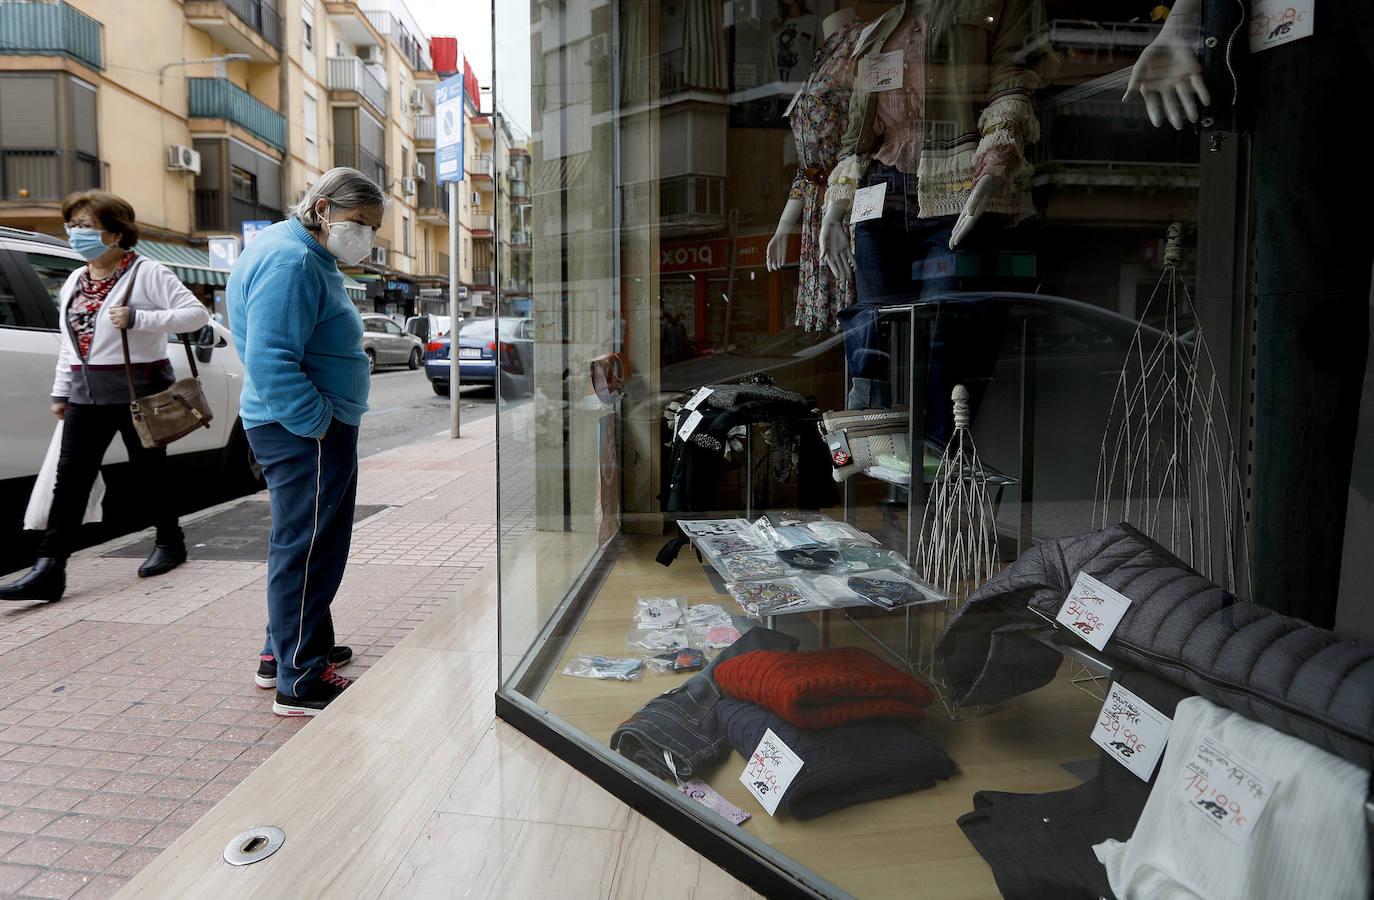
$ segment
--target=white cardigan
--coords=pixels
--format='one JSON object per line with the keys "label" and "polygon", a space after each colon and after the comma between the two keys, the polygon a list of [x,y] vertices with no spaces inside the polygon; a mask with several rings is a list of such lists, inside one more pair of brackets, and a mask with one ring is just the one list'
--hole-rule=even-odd
{"label": "white cardigan", "polygon": [[[210,321],[209,311],[166,266],[141,255],[106,298],[97,318],[87,363],[91,367],[123,366],[124,360],[119,331],[110,320],[107,311],[111,306],[122,304],[126,295],[133,315],[131,326],[127,331],[131,363],[155,363],[167,358],[167,335],[197,331]],[[73,367],[80,368],[81,362],[69,324],[68,311],[80,277],[88,268],[83,266],[72,273],[61,290],[59,323],[62,336],[52,392],[53,398],[64,398],[70,395]]]}

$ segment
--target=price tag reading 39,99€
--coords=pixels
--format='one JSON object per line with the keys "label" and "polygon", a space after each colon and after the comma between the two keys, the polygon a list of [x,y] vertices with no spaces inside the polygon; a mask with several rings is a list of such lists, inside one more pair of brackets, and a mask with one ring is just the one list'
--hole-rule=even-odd
{"label": "price tag reading 39,99\u20ac", "polygon": [[1118,684],[1113,684],[1107,696],[1097,722],[1091,734],[1091,739],[1116,760],[1142,780],[1148,782],[1162,753],[1173,722],[1132,692]]}
{"label": "price tag reading 39,99\u20ac", "polygon": [[859,189],[855,193],[852,207],[851,224],[881,217],[888,185],[886,181]]}
{"label": "price tag reading 39,99\u20ac", "polygon": [[1097,650],[1102,650],[1132,602],[1125,596],[1085,573],[1080,573],[1056,617],[1056,621],[1081,637]]}
{"label": "price tag reading 39,99\u20ac", "polygon": [[1277,785],[1276,781],[1236,755],[1223,745],[1205,735],[1201,735],[1174,787],[1174,795],[1235,844],[1244,844]]}
{"label": "price tag reading 39,99\u20ac", "polygon": [[775,815],[780,801],[804,763],[771,729],[767,729],[757,748],[750,757],[739,779],[764,807],[770,816]]}

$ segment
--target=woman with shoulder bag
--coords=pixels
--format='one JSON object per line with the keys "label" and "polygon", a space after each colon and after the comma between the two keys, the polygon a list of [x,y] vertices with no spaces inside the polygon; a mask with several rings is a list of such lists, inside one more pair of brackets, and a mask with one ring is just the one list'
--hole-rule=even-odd
{"label": "woman with shoulder bag", "polygon": [[273,711],[281,716],[314,716],[352,683],[335,671],[353,656],[348,647],[335,646],[331,604],[343,576],[349,550],[356,495],[358,430],[370,390],[370,365],[362,346],[363,320],[346,293],[339,265],[356,265],[368,257],[387,205],[381,187],[358,171],[340,167],[326,172],[306,193],[289,219],[262,230],[238,260],[227,286],[227,306],[233,338],[245,368],[240,408],[246,436],[267,482],[272,519],[267,580],[268,628],[255,682],[261,688],[277,688]]}
{"label": "woman with shoulder bag", "polygon": [[134,208],[122,198],[99,190],[70,195],[62,206],[69,243],[88,263],[70,275],[60,294],[60,347],[51,399],[53,412],[64,424],[56,481],[48,521],[33,569],[17,582],[0,587],[0,600],[55,602],[64,595],[66,559],[72,551],[90,492],[106,450],[117,433],[122,438],[156,526],[156,547],[137,572],[143,578],[172,570],[186,560],[185,544],[174,505],[175,495],[164,478],[166,448],[145,449],[132,419],[131,401],[170,388],[176,380],[167,352],[168,334],[194,332],[209,323],[209,310],[164,266],[133,252],[139,237]]}

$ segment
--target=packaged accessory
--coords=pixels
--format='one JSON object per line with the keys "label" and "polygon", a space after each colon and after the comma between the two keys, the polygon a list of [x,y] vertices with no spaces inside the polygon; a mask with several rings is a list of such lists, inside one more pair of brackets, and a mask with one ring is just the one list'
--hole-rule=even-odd
{"label": "packaged accessory", "polygon": [[754,618],[782,613],[808,604],[808,600],[802,593],[798,584],[790,579],[776,579],[764,581],[727,583],[726,587],[747,615]]}
{"label": "packaged accessory", "polygon": [[696,604],[688,607],[686,611],[686,623],[693,628],[703,628],[718,625],[728,626],[733,624],[733,619],[729,612],[719,605],[713,604]]}
{"label": "packaged accessory", "polygon": [[786,550],[778,550],[776,556],[785,563],[799,569],[807,571],[827,571],[839,563],[840,558],[839,550],[817,545],[809,547],[802,547]]}
{"label": "packaged accessory", "polygon": [[841,482],[857,472],[864,471],[878,465],[878,456],[891,456],[910,459],[909,434],[910,417],[908,408],[899,407],[888,410],[849,410],[823,413],[818,429],[831,454],[832,474],[835,481]]}
{"label": "packaged accessory", "polygon": [[646,660],[646,664],[651,672],[662,674],[699,671],[706,666],[706,655],[700,650],[683,647],[679,649],[666,652],[655,656]]}
{"label": "packaged accessory", "polygon": [[644,665],[642,660],[633,658],[622,658],[586,655],[581,655],[571,658],[561,674],[577,677],[606,680],[633,681],[642,678]]}
{"label": "packaged accessory", "polygon": [[902,556],[894,551],[873,547],[857,545],[839,547],[841,568],[850,572],[862,572],[886,569],[900,570],[908,568]]}
{"label": "packaged accessory", "polygon": [[761,549],[755,542],[745,537],[732,535],[706,538],[703,542],[703,550],[711,556],[724,557],[737,553],[755,551]]}
{"label": "packaged accessory", "polygon": [[734,581],[744,581],[783,576],[789,573],[787,567],[772,553],[744,553],[724,558],[722,562],[726,579]]}
{"label": "packaged accessory", "polygon": [[874,605],[887,609],[892,609],[930,599],[912,582],[896,577],[876,577],[872,575],[854,575],[847,580],[847,588]]}
{"label": "packaged accessory", "polygon": [[701,520],[679,520],[677,524],[684,534],[698,538],[737,535],[748,530],[750,524],[744,519],[737,518],[733,519]]}
{"label": "packaged accessory", "polygon": [[679,649],[689,646],[690,634],[686,628],[652,628],[632,630],[627,636],[627,646],[654,653]]}
{"label": "packaged accessory", "polygon": [[741,632],[732,625],[712,625],[705,630],[705,635],[701,642],[706,650],[719,650],[730,646],[741,637]]}
{"label": "packaged accessory", "polygon": [[682,598],[672,597],[636,598],[635,626],[640,629],[676,627],[682,623],[686,605]]}
{"label": "packaged accessory", "polygon": [[[191,377],[177,380],[166,390],[138,398],[134,384],[127,329],[120,328],[120,335],[130,399],[130,411],[134,427],[144,448],[150,449],[166,446],[202,427],[209,428],[214,416],[200,382],[197,364],[187,336],[181,336],[191,371]],[[136,261],[124,278],[127,283],[120,305],[127,307],[141,260]]]}
{"label": "packaged accessory", "polygon": [[827,544],[868,544],[875,545],[880,542],[871,535],[847,523],[831,520],[826,520],[806,524],[806,529],[816,541]]}

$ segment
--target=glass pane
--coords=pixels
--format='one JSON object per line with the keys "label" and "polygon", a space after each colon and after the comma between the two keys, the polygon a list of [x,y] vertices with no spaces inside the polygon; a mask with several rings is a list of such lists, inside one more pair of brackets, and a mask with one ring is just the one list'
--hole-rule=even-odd
{"label": "glass pane", "polygon": [[46,290],[55,306],[60,305],[60,292],[71,273],[84,264],[83,260],[28,251],[24,251],[24,255]]}
{"label": "glass pane", "polygon": [[[1359,596],[1374,528],[1368,442],[1370,250],[1334,224],[1306,237],[1293,224],[1322,221],[1299,173],[1321,114],[1302,129],[1244,93],[1244,78],[1282,92],[1361,64],[1368,47],[1339,34],[1286,56],[1263,41],[1309,41],[1298,13],[1254,31],[1253,74],[1237,74],[1235,9],[1183,0],[1166,9],[1079,0],[954,0],[939,2],[540,0],[495,6],[498,136],[469,155],[492,155],[510,202],[495,205],[495,230],[510,248],[470,257],[494,268],[502,316],[528,311],[532,340],[499,350],[502,691],[647,790],[699,817],[677,780],[697,777],[752,817],[740,825],[704,820],[819,894],[996,896],[1017,868],[994,843],[1046,840],[1044,896],[1103,896],[1109,885],[1091,844],[1131,834],[1148,792],[1137,789],[1125,830],[1041,833],[1052,817],[986,812],[1009,798],[1075,790],[1076,804],[1130,758],[1090,739],[1113,674],[1171,718],[1193,691],[1236,717],[1257,714],[1224,690],[1223,648],[1244,621],[1305,631],[1315,647],[1374,632]],[[1167,582],[1228,606],[1227,621],[1204,653],[1200,618],[1170,642],[1143,624],[1172,597]],[[1097,643],[1096,619],[1052,624],[1084,571],[1124,596],[1129,612]],[[804,761],[792,786],[744,775],[769,729]],[[1284,682],[1243,685],[1314,721],[1326,713],[1291,700]],[[1324,747],[1317,724],[1265,725]],[[1331,50],[1330,72],[1315,63],[1318,45]],[[775,816],[761,785],[782,795]]]}

